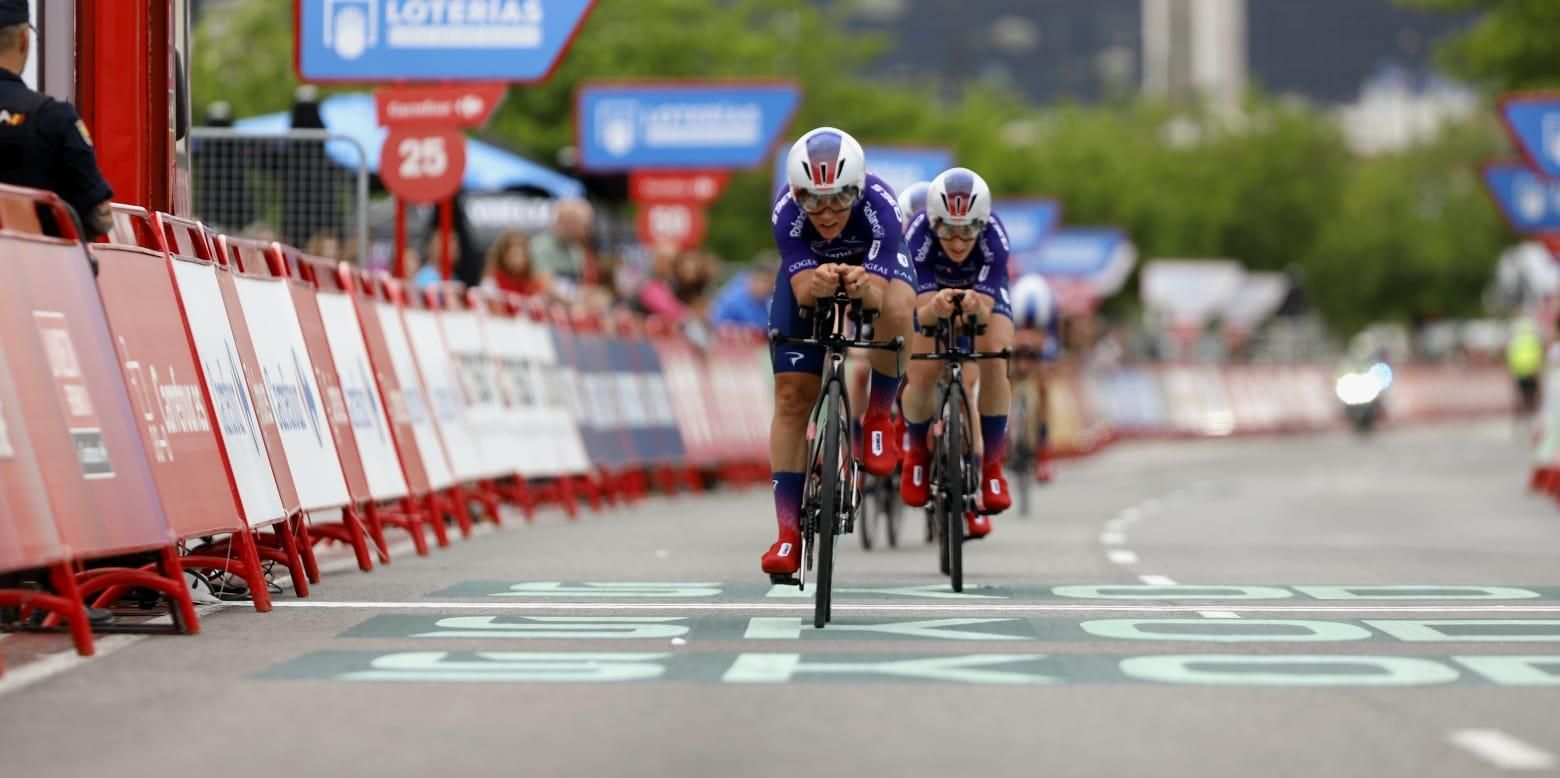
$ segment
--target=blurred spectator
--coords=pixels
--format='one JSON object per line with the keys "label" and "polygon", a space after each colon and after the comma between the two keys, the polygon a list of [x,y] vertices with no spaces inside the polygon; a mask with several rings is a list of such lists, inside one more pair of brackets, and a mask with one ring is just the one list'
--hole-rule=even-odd
{"label": "blurred spectator", "polygon": [[651,257],[647,274],[637,282],[630,295],[631,307],[640,313],[659,316],[673,322],[680,322],[689,317],[689,310],[678,298],[675,291],[675,268],[681,253],[671,245],[657,247]]}
{"label": "blurred spectator", "polygon": [[[444,279],[442,274],[444,242],[438,230],[433,230],[429,233],[425,251],[422,254],[422,264],[413,276],[413,281],[418,291],[438,286]],[[459,259],[459,242],[452,239],[449,243],[452,257],[452,264]]]}
{"label": "blurred spectator", "polygon": [[750,268],[733,276],[716,295],[709,317],[714,325],[728,324],[759,329],[767,329],[770,300],[773,294],[779,264],[777,256],[772,252],[766,252],[755,259]]}
{"label": "blurred spectator", "polygon": [[677,256],[673,263],[672,288],[677,299],[695,315],[703,318],[708,308],[708,293],[718,273],[718,260],[706,253],[693,251],[684,251]]}
{"label": "blurred spectator", "polygon": [[[286,141],[286,151],[281,157],[282,231],[287,241],[295,246],[304,245],[320,231],[338,235],[343,227],[342,198],[344,172],[327,156],[324,143],[317,139]],[[318,93],[314,87],[305,85],[296,89],[290,124],[293,130],[324,130],[325,126],[320,109]]]}
{"label": "blurred spectator", "polygon": [[594,264],[588,245],[593,224],[593,208],[587,201],[577,198],[559,200],[555,212],[552,229],[537,234],[531,238],[528,246],[531,264],[538,271],[577,283],[592,284],[597,282]]}
{"label": "blurred spectator", "polygon": [[[247,174],[249,161],[236,140],[225,138],[197,138],[192,143],[192,167],[196,213],[204,222],[218,230],[238,231],[253,222],[256,216],[248,187]],[[227,102],[217,101],[206,107],[205,127],[219,129],[231,129],[234,125],[231,106]]]}
{"label": "blurred spectator", "polygon": [[499,289],[529,296],[551,295],[551,274],[535,269],[530,260],[528,244],[532,236],[519,231],[510,231],[502,234],[488,251],[486,259],[486,281]]}
{"label": "blurred spectator", "polygon": [[304,248],[304,253],[313,256],[339,261],[343,261],[342,243],[337,235],[324,231],[319,231],[312,236]]}

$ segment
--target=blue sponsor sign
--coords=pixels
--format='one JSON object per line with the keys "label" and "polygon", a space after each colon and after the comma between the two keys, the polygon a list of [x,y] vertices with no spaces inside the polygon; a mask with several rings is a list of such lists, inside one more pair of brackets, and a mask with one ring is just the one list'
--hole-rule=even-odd
{"label": "blue sponsor sign", "polygon": [[1494,163],[1483,166],[1482,179],[1488,193],[1495,202],[1511,228],[1522,235],[1560,231],[1560,180],[1544,178],[1520,163]]}
{"label": "blue sponsor sign", "polygon": [[1510,95],[1502,99],[1499,105],[1500,116],[1515,145],[1532,168],[1549,178],[1560,179],[1560,92]]}
{"label": "blue sponsor sign", "polygon": [[1044,199],[1025,199],[1021,200],[998,200],[993,203],[993,210],[1002,221],[1008,235],[1011,263],[1017,268],[1022,269],[1038,261],[1046,240],[1056,231],[1061,219],[1062,209],[1058,201]]}
{"label": "blue sponsor sign", "polygon": [[297,73],[304,81],[433,81],[466,80],[534,82],[548,78],[594,4],[594,0],[295,0]]}
{"label": "blue sponsor sign", "polygon": [[1070,228],[1056,231],[1044,241],[1041,249],[1027,262],[1019,263],[1019,274],[1038,273],[1052,277],[1091,278],[1100,274],[1108,268],[1118,249],[1128,239],[1123,231],[1112,228]]}
{"label": "blue sponsor sign", "polygon": [[[946,148],[886,146],[869,145],[863,147],[868,165],[868,171],[884,180],[896,195],[912,184],[921,181],[929,182],[943,171],[954,166],[954,153]],[[780,150],[774,161],[774,191],[778,193],[786,184],[786,173],[784,169],[788,147]]]}
{"label": "blue sponsor sign", "polygon": [[789,123],[800,101],[800,87],[787,83],[729,83],[689,81],[648,84],[586,84],[576,94],[575,117],[580,166],[584,169],[603,171],[642,169],[746,169],[761,165]]}

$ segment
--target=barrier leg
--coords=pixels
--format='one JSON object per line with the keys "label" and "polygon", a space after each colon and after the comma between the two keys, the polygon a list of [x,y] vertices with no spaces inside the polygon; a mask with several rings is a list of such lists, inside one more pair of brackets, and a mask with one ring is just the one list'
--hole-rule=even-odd
{"label": "barrier leg", "polygon": [[313,551],[313,544],[308,526],[309,518],[306,512],[300,511],[291,521],[293,535],[298,554],[310,584],[318,584],[321,579],[316,558]]}
{"label": "barrier leg", "polygon": [[369,501],[364,506],[363,511],[359,514],[364,528],[373,544],[381,565],[388,565],[391,561],[387,541],[384,534],[383,522],[378,514],[377,507],[373,501]]}
{"label": "barrier leg", "polygon": [[456,520],[460,534],[463,539],[471,536],[473,524],[470,508],[471,497],[464,485],[457,483],[446,490],[440,499]]}
{"label": "barrier leg", "polygon": [[309,597],[309,583],[297,545],[295,535],[289,520],[285,520],[272,526],[275,537],[281,551],[281,558],[289,569],[295,592],[299,598]]}
{"label": "barrier leg", "polygon": [[502,526],[503,520],[500,511],[501,491],[492,479],[484,479],[477,483],[474,496],[477,501],[481,503],[487,518],[496,526]]}
{"label": "barrier leg", "polygon": [[317,543],[325,539],[334,540],[351,546],[360,570],[367,572],[374,568],[368,545],[368,536],[360,515],[353,504],[341,508],[341,519],[340,523],[314,524],[308,530],[311,543]]}
{"label": "barrier leg", "polygon": [[449,539],[441,501],[436,493],[430,493],[424,499],[421,507],[408,500],[406,506],[407,512],[424,511],[425,519],[431,524],[437,545],[442,548],[449,546]]}
{"label": "barrier leg", "polygon": [[51,582],[60,599],[66,603],[65,607],[56,610],[67,622],[76,650],[80,656],[92,656],[95,652],[89,619],[77,585],[75,574],[69,562],[59,562],[50,569]]}

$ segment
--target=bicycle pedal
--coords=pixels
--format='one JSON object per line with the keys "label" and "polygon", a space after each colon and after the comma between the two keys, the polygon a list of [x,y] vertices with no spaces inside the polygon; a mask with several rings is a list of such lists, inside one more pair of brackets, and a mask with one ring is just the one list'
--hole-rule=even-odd
{"label": "bicycle pedal", "polygon": [[974,511],[977,515],[990,516],[997,515],[1005,511],[981,508]]}
{"label": "bicycle pedal", "polygon": [[800,589],[803,588],[803,584],[797,577],[793,576],[774,574],[770,574],[771,583],[774,585],[794,586]]}

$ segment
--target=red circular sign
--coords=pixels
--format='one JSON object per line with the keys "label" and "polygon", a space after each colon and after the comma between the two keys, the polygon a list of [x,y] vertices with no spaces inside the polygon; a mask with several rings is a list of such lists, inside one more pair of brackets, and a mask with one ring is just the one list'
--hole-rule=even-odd
{"label": "red circular sign", "polygon": [[646,245],[670,244],[680,249],[690,249],[698,246],[707,235],[708,223],[704,209],[684,204],[666,203],[641,205],[636,220],[636,234]]}
{"label": "red circular sign", "polygon": [[414,203],[438,202],[454,195],[460,190],[466,164],[466,138],[461,132],[424,129],[420,130],[391,130],[381,149],[379,174],[386,189],[402,200]]}

